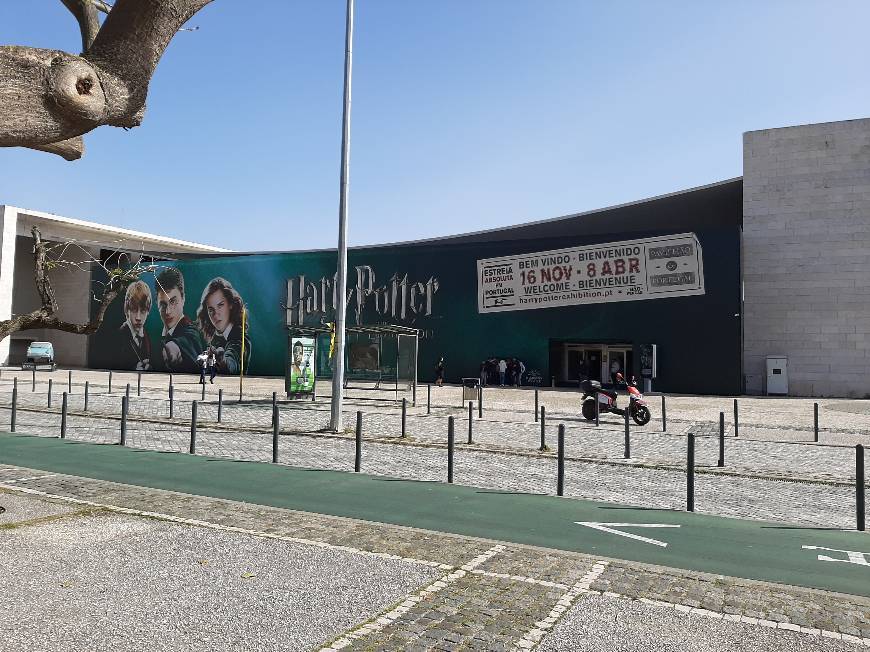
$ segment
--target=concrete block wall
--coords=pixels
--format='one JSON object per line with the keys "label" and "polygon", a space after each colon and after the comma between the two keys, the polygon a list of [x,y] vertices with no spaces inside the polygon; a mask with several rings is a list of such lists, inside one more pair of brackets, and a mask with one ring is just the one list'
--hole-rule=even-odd
{"label": "concrete block wall", "polygon": [[749,132],[744,135],[744,221],[743,246],[744,294],[744,370],[747,394],[764,392],[766,355],[788,355],[789,394],[803,396],[870,397],[870,118]]}

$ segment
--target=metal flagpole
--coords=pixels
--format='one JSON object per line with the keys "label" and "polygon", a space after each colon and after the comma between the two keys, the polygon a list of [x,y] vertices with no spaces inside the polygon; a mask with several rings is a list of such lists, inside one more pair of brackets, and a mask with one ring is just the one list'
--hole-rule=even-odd
{"label": "metal flagpole", "polygon": [[342,430],[343,383],[345,366],[344,360],[346,303],[345,296],[347,281],[347,198],[349,171],[351,93],[353,17],[354,0],[347,0],[343,114],[342,123],[342,141],[340,187],[339,226],[337,274],[334,294],[336,298],[335,315],[335,344],[334,348],[330,429],[337,433]]}

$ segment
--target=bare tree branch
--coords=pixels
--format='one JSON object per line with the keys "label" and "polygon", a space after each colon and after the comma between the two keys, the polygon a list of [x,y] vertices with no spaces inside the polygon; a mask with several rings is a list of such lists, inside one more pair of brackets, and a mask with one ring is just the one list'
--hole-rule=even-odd
{"label": "bare tree branch", "polygon": [[80,29],[82,40],[82,53],[87,52],[94,40],[100,28],[97,12],[97,8],[92,0],[60,0],[74,16],[78,22]]}
{"label": "bare tree branch", "polygon": [[134,127],[140,124],[150,80],[162,55],[172,38],[185,23],[211,0],[117,0],[99,32],[87,56],[88,60],[100,69],[102,82],[106,92],[107,108],[106,124],[123,127]]}
{"label": "bare tree branch", "polygon": [[[40,298],[41,307],[29,313],[0,321],[0,340],[17,331],[32,329],[49,329],[85,335],[95,333],[103,323],[108,306],[132,283],[146,273],[153,273],[157,266],[145,261],[144,252],[136,262],[128,267],[103,263],[86,248],[74,241],[47,244],[42,238],[39,229],[34,226],[31,231],[34,241],[34,270],[37,292]],[[85,323],[75,323],[61,319],[58,314],[59,307],[48,275],[54,269],[77,269],[83,272],[89,272],[95,264],[106,274],[106,281],[94,283],[102,288],[98,296],[95,292],[94,299],[98,304],[91,319]],[[84,257],[83,261],[67,255],[74,249]]]}

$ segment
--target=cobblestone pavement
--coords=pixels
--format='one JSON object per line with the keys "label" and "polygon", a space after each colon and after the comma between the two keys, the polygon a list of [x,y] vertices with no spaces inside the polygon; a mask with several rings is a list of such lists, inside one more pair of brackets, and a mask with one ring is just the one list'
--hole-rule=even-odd
{"label": "cobblestone pavement", "polygon": [[[725,474],[715,468],[718,449],[717,438],[699,437],[696,458],[703,472],[696,479],[695,510],[704,513],[824,527],[854,528],[854,450],[850,448],[729,439]],[[611,428],[571,424],[566,433],[566,496],[659,508],[684,508],[685,493],[685,437],[649,433],[632,435],[632,458],[627,464],[622,458],[624,432]],[[555,493],[556,463],[552,452],[541,454],[535,450],[540,444],[539,428],[532,424],[487,420],[474,422],[474,445],[458,444],[455,461],[455,478],[458,483],[485,488],[533,493]],[[444,418],[422,415],[409,418],[408,439],[400,438],[400,419],[394,413],[376,412],[365,415],[362,466],[366,473],[438,482],[446,478]],[[224,423],[245,425],[216,427],[216,405],[200,405],[196,447],[197,454],[267,462],[272,460],[271,403],[224,405]],[[352,470],[354,445],[352,434],[331,435],[321,432],[329,417],[324,405],[301,407],[283,406],[279,456],[281,463],[310,468]],[[130,414],[136,417],[127,424],[127,446],[145,449],[187,453],[190,443],[190,402],[178,401],[175,421],[159,413],[164,406],[154,399],[130,397]],[[83,414],[83,396],[69,396],[68,439],[98,443],[119,442],[120,419]],[[53,437],[59,435],[61,418],[56,405],[48,412],[45,398],[25,392],[20,395],[16,431]],[[91,396],[89,409],[106,411],[120,397]],[[457,422],[457,441],[467,441],[467,419]],[[352,423],[350,411],[345,422]]]}
{"label": "cobblestone pavement", "polygon": [[[819,402],[820,439],[824,443],[870,443],[870,400],[818,398],[694,396],[684,395],[667,395],[667,421],[676,431],[695,423],[718,424],[719,412],[723,412],[729,429],[733,420],[733,398],[739,398],[740,437],[808,441],[813,439],[813,402]],[[496,412],[506,420],[533,420],[535,391],[531,388],[488,388],[484,390],[485,413]],[[578,417],[580,395],[577,390],[539,388],[540,401],[554,417]],[[370,410],[395,410],[395,398],[406,397],[411,402],[411,391],[367,391],[351,387],[346,394],[352,399],[372,399],[359,402]],[[284,395],[284,378],[247,377],[244,381],[244,399],[268,400],[273,392]],[[449,409],[457,411],[464,407],[461,388],[456,386],[431,386],[431,405],[438,414]],[[86,380],[94,393],[107,392],[110,372],[75,369],[73,373],[72,394],[83,393]],[[141,384],[144,395],[166,399],[170,376],[160,373],[142,373]],[[43,370],[36,373],[37,392],[46,395],[48,379],[52,379],[55,393],[68,390],[68,370],[58,370],[52,373]],[[197,376],[175,374],[172,378],[177,397],[188,401],[202,394]],[[18,378],[22,394],[30,391],[33,372],[7,368],[0,370],[0,386],[10,391],[13,378]],[[239,394],[239,379],[219,376],[206,390],[210,400],[216,399],[218,389],[223,389],[225,398],[235,400]],[[129,383],[135,395],[139,377],[136,372],[112,372],[112,388],[116,397]],[[647,398],[653,413],[651,428],[661,429],[661,396],[651,393]],[[425,412],[428,387],[424,384],[417,387],[417,410]],[[318,380],[318,394],[329,393],[329,381]]]}
{"label": "cobblestone pavement", "polygon": [[[686,433],[690,430],[696,434],[696,461],[703,470],[714,472],[718,458],[718,422],[678,424],[663,434],[655,423],[642,428],[634,426],[630,429],[631,458],[624,459],[624,425],[621,418],[606,414],[598,428],[575,415],[547,412],[545,442],[550,449],[555,448],[557,425],[565,425],[569,454],[576,458],[638,465],[684,467],[686,458]],[[725,441],[725,466],[721,472],[789,479],[808,479],[848,484],[855,476],[855,452],[852,440],[870,443],[870,435],[825,433],[821,444],[745,438],[745,427],[741,426],[739,439],[733,436],[733,427],[729,424]],[[541,444],[541,428],[532,415],[491,408],[489,397],[483,419],[473,418],[473,439],[477,448],[528,453],[537,452]],[[219,407],[213,398],[198,403],[198,423],[213,427],[217,422],[220,409],[222,424],[235,430],[256,429],[262,431],[271,429],[271,398],[243,403],[225,402]],[[454,415],[458,442],[466,439],[468,426],[467,410],[442,406],[427,414],[424,405],[408,410],[406,435],[411,442],[445,444],[448,417]],[[364,410],[365,436],[386,441],[401,439],[401,410],[394,404],[378,404],[349,401],[344,419],[346,425],[353,426],[356,408]],[[282,401],[280,407],[282,432],[323,433],[329,424],[329,405],[324,403]],[[170,412],[169,400],[152,394],[147,396],[131,396],[129,412],[131,418],[167,422]],[[121,394],[90,393],[88,413],[120,416]],[[172,407],[175,422],[189,422],[194,393],[178,390]],[[18,396],[18,406],[47,409],[47,393],[32,392],[22,384]],[[7,380],[0,387],[0,423],[9,423],[8,408],[12,400]],[[83,413],[84,397],[82,393],[73,393],[68,396],[69,411]],[[52,395],[52,410],[59,411],[62,400],[56,389]],[[530,392],[518,390],[497,390],[521,398]],[[834,445],[833,438],[848,439],[848,443]],[[778,434],[780,429],[763,429]]]}
{"label": "cobblestone pavement", "polygon": [[[870,650],[870,599],[663,568],[584,555],[188,495],[0,465],[0,503],[10,508],[0,519],[0,585],[11,582],[17,587],[16,619],[0,618],[0,650],[32,649],[27,627],[38,627],[41,649],[242,649],[275,649],[434,650],[644,650]],[[86,629],[71,616],[94,612]],[[102,648],[89,633],[109,633]]]}

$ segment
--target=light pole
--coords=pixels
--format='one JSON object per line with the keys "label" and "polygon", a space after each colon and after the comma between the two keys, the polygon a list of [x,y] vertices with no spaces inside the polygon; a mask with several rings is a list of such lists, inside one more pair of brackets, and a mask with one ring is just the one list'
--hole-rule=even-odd
{"label": "light pole", "polygon": [[335,290],[336,303],[335,310],[335,343],[333,356],[333,385],[332,392],[330,429],[335,432],[342,431],[343,382],[345,363],[344,359],[346,304],[344,299],[347,282],[347,219],[349,167],[351,98],[353,18],[354,0],[347,0],[344,82],[344,91],[340,185],[339,228],[337,259],[337,272]]}

